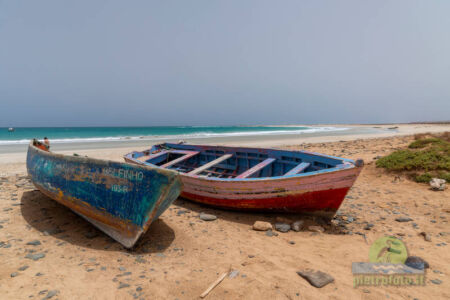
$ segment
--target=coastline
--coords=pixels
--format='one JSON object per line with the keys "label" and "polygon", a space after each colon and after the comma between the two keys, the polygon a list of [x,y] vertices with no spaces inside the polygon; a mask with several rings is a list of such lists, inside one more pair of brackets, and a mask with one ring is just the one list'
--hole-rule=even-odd
{"label": "coastline", "polygon": [[[233,144],[269,146],[294,150],[304,149],[340,157],[365,159],[365,166],[340,208],[335,221],[344,225],[345,230],[327,226],[324,233],[310,232],[307,227],[298,232],[291,231],[271,236],[251,229],[255,221],[277,222],[279,217],[295,219],[299,216],[250,213],[222,210],[196,204],[180,198],[155,222],[133,251],[127,250],[94,228],[82,218],[38,192],[26,182],[25,153],[5,154],[0,155],[11,160],[1,162],[0,191],[0,240],[5,246],[0,253],[5,263],[0,273],[0,291],[6,298],[42,298],[41,290],[55,291],[60,299],[131,298],[136,294],[145,299],[195,299],[222,273],[230,269],[240,272],[235,278],[227,278],[208,295],[211,299],[379,299],[383,298],[396,299],[444,299],[450,297],[450,254],[449,205],[450,189],[440,192],[431,191],[428,185],[417,183],[375,167],[374,159],[406,146],[414,140],[412,134],[433,131],[448,131],[448,126],[440,128],[400,126],[396,132],[313,137],[292,140],[276,139],[252,141],[233,140]],[[395,236],[405,242],[409,255],[420,256],[431,265],[426,272],[425,285],[420,287],[368,286],[355,288],[351,266],[353,262],[367,262],[371,245],[378,239],[387,235]],[[334,277],[334,282],[320,289],[314,287],[295,273],[305,269],[320,270]],[[122,161],[122,155],[136,148],[135,147],[76,150],[81,155]],[[217,220],[208,223],[198,218],[201,212],[217,215]],[[26,257],[36,253],[45,255],[36,261]],[[407,217],[413,220],[402,224],[395,220],[399,217]],[[432,240],[426,241],[420,232],[426,232]],[[76,151],[63,149],[63,153],[71,154]],[[28,243],[39,240],[37,246]]]}
{"label": "coastline", "polygon": [[[396,124],[374,125],[336,124],[317,124],[316,126],[328,126],[349,128],[349,130],[280,135],[231,136],[225,137],[193,138],[185,139],[186,143],[197,144],[208,144],[238,146],[273,148],[277,148],[308,143],[323,143],[341,141],[350,141],[360,139],[368,139],[390,137],[403,136],[429,132],[434,133],[439,132],[450,131],[450,124]],[[86,155],[91,157],[100,158],[107,156],[111,156],[116,160],[122,160],[122,155],[135,150],[144,150],[149,148],[154,144],[166,142],[179,142],[178,138],[166,139],[157,139],[150,141],[130,140],[111,142],[93,143],[80,143],[52,144],[52,151],[67,154],[71,154],[75,152],[81,155]],[[26,157],[27,145],[2,145],[0,148],[0,165],[4,169],[12,170],[11,166],[18,166],[22,163],[21,173],[25,172],[24,165]],[[300,124],[291,126],[308,126]]]}

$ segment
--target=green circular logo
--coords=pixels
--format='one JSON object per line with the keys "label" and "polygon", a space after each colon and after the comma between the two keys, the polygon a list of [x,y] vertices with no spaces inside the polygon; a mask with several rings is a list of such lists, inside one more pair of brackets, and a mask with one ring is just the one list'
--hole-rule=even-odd
{"label": "green circular logo", "polygon": [[404,264],[408,256],[406,247],[402,241],[394,237],[390,236],[386,236],[378,239],[373,243],[370,249],[369,254],[369,261],[372,263],[383,263]]}

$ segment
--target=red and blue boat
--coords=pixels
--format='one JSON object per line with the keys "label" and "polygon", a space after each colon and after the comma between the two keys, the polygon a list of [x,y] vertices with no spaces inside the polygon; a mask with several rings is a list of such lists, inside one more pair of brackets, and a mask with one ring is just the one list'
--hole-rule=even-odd
{"label": "red and blue boat", "polygon": [[177,172],[145,165],[139,165],[89,158],[90,157],[62,155],[50,152],[45,144],[33,140],[29,145],[27,157],[27,170],[33,184],[44,194],[62,204],[81,216],[127,248],[131,248],[150,226],[171,204],[179,196],[181,189],[181,182]]}
{"label": "red and blue boat", "polygon": [[353,160],[305,151],[294,151],[267,149],[165,143],[154,146],[150,149],[143,151],[135,151],[125,155],[124,159],[128,162],[144,166],[157,167],[179,172],[183,185],[181,197],[200,203],[227,209],[297,213],[317,215],[330,220],[339,208],[349,190],[357,178],[364,164],[362,160]]}

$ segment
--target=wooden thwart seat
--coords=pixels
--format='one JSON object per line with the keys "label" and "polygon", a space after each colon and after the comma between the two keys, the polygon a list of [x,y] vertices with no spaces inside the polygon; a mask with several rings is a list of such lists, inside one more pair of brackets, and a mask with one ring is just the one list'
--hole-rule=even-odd
{"label": "wooden thwart seat", "polygon": [[188,159],[200,153],[199,151],[184,151],[186,154],[165,164],[161,165],[162,168],[167,168],[176,164],[180,162]]}
{"label": "wooden thwart seat", "polygon": [[148,155],[146,155],[142,156],[137,158],[137,160],[145,162],[150,159],[152,159],[168,153],[168,151],[164,150],[157,153]]}
{"label": "wooden thwart seat", "polygon": [[309,164],[311,163],[307,163],[303,162],[301,163],[286,173],[284,176],[294,175],[302,172],[311,165]]}
{"label": "wooden thwart seat", "polygon": [[265,160],[249,169],[236,177],[237,178],[246,178],[261,170],[268,165],[274,162],[277,159],[271,158],[270,158],[265,159]]}
{"label": "wooden thwart seat", "polygon": [[232,157],[232,154],[226,154],[200,167],[195,169],[188,173],[186,174],[191,175],[196,175],[223,161],[228,159]]}

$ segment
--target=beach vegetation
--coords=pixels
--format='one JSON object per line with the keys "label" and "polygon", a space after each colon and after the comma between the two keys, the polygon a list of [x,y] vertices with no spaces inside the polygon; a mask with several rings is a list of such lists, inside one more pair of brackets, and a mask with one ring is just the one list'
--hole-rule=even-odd
{"label": "beach vegetation", "polygon": [[409,144],[408,148],[395,151],[389,155],[381,158],[376,162],[376,166],[390,171],[407,173],[406,175],[417,182],[428,182],[433,178],[440,178],[445,179],[448,183],[450,180],[450,135],[447,133],[439,135],[424,135],[416,136],[416,140]]}

